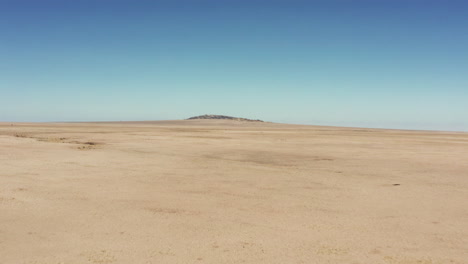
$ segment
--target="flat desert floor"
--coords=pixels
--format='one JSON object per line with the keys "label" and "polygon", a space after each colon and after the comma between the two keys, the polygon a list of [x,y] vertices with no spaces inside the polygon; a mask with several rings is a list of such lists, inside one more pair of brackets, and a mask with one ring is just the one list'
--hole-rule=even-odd
{"label": "flat desert floor", "polygon": [[468,263],[468,133],[389,130],[325,127],[210,120],[92,123],[0,123],[0,264],[115,263],[264,263],[423,264]]}

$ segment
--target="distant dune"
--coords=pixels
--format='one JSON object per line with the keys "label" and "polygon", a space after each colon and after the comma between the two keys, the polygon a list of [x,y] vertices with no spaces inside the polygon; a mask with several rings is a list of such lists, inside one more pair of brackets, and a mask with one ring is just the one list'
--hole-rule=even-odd
{"label": "distant dune", "polygon": [[231,120],[240,121],[257,122],[264,122],[261,120],[256,120],[244,118],[236,117],[221,115],[209,115],[205,114],[207,115],[203,115],[191,117],[186,120],[203,119],[218,119]]}

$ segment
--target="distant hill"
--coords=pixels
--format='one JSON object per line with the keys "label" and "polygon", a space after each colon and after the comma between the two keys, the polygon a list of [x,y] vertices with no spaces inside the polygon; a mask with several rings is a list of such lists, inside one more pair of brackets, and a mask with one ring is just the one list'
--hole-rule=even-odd
{"label": "distant hill", "polygon": [[264,122],[261,120],[255,120],[244,118],[235,117],[220,115],[199,115],[201,116],[196,116],[188,118],[187,120],[204,119],[219,119],[230,120],[239,121],[258,122]]}

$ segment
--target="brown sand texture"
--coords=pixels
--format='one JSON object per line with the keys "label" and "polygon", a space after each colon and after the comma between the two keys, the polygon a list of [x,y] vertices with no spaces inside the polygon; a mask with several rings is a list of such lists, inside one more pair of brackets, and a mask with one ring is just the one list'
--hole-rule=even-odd
{"label": "brown sand texture", "polygon": [[0,264],[115,263],[264,263],[423,264],[468,263],[468,133],[366,129],[291,125],[218,120],[187,120],[179,121],[92,123],[0,123]]}

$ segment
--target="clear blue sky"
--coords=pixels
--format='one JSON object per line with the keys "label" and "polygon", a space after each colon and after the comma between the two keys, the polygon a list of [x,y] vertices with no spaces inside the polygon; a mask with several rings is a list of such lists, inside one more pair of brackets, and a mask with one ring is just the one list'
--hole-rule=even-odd
{"label": "clear blue sky", "polygon": [[292,123],[375,127],[454,130],[468,130],[468,1],[392,0],[385,1],[333,0],[324,1],[264,0],[163,1],[73,0],[42,1],[0,0],[0,121],[61,121],[181,119],[205,113],[229,115]]}

